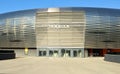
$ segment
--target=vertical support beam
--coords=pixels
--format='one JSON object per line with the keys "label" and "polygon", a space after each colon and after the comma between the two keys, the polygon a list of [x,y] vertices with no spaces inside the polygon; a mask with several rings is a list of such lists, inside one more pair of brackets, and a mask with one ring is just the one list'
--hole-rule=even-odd
{"label": "vertical support beam", "polygon": [[46,49],[46,56],[49,57],[49,49]]}
{"label": "vertical support beam", "polygon": [[85,57],[88,57],[88,50],[87,49],[83,50],[85,51]]}
{"label": "vertical support beam", "polygon": [[39,56],[39,48],[37,48],[37,56]]}
{"label": "vertical support beam", "polygon": [[58,52],[58,56],[61,57],[61,53],[62,55],[61,50],[62,49],[59,49]]}
{"label": "vertical support beam", "polygon": [[74,57],[73,53],[73,49],[71,49],[70,52],[70,57]]}
{"label": "vertical support beam", "polygon": [[81,49],[81,53],[82,53],[81,57],[84,58],[85,57],[84,53],[84,49]]}

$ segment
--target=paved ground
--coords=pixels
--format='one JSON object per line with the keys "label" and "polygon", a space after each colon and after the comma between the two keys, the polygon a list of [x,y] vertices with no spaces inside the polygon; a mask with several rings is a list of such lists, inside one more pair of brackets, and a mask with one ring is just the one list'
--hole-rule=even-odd
{"label": "paved ground", "polygon": [[43,58],[39,57],[27,57],[23,58],[19,58],[12,60],[10,60],[0,61],[0,74],[120,74],[120,63],[116,63],[108,62],[104,61],[103,58],[49,58],[41,57]]}

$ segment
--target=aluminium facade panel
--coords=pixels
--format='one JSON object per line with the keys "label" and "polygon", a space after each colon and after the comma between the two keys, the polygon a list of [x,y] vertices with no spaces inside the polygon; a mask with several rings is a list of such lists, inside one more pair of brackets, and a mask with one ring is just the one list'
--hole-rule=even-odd
{"label": "aluminium facade panel", "polygon": [[59,48],[65,47],[65,48],[69,47],[73,47],[84,48],[84,41],[85,19],[85,13],[83,11],[75,12],[69,12],[65,11],[67,12],[62,12],[58,11],[60,12],[37,12],[36,19],[36,30],[37,44],[37,48],[46,47],[61,47]]}
{"label": "aluminium facade panel", "polygon": [[84,49],[120,49],[120,9],[99,8],[86,7],[65,7],[61,8],[47,8],[39,9],[25,10],[0,14],[0,49],[3,48],[10,48],[8,49],[17,48],[15,49],[22,48],[34,48],[40,51],[40,52],[37,51],[39,55],[41,55],[45,54],[48,56],[52,56],[52,52],[59,53],[60,56],[64,56],[63,53],[67,53],[65,55],[73,56],[77,56],[77,55],[72,53],[78,53],[78,56],[80,56],[82,51],[82,56],[84,56],[84,52],[89,52]]}
{"label": "aluminium facade panel", "polygon": [[24,47],[29,48],[36,48],[36,44],[35,39],[36,41],[35,32],[35,10],[24,10],[26,11],[14,12],[3,14],[0,15],[0,48],[26,48]]}
{"label": "aluminium facade panel", "polygon": [[100,49],[98,48],[113,49],[119,49],[120,47],[120,22],[119,23],[120,19],[119,20],[120,16],[120,10],[104,9],[97,9],[93,10],[86,10],[86,30],[85,34],[86,32],[85,37],[85,48],[93,48]]}

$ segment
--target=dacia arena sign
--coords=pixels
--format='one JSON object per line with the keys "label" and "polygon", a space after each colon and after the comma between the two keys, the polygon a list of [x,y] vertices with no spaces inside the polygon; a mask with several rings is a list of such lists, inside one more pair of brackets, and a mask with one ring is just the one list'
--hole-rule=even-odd
{"label": "dacia arena sign", "polygon": [[68,25],[56,24],[51,24],[47,25],[40,25],[36,27],[43,27],[56,28],[70,28],[70,26]]}

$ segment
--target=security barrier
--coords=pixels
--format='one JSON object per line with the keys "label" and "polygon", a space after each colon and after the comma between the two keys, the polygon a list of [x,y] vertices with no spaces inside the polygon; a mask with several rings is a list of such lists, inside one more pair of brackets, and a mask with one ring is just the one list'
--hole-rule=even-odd
{"label": "security barrier", "polygon": [[120,53],[114,53],[116,54],[113,53],[111,54],[105,54],[104,60],[106,61],[113,62],[120,63]]}
{"label": "security barrier", "polygon": [[11,59],[15,59],[15,55],[16,55],[14,51],[15,50],[0,50],[0,60]]}

